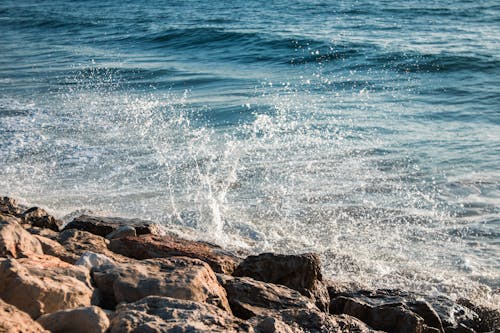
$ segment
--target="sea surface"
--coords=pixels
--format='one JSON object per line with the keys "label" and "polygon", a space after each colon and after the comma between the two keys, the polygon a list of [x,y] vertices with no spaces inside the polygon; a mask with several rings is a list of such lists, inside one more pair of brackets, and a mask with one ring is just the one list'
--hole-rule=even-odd
{"label": "sea surface", "polygon": [[0,5],[0,195],[10,195],[26,203],[50,208],[50,212],[66,220],[82,212],[153,220],[192,237],[251,252],[273,251],[291,253],[320,252],[327,277],[374,287],[401,288],[457,298],[468,297],[486,304],[500,305],[500,3],[496,0],[333,1],[307,0],[275,1],[143,1],[117,0],[61,1],[1,0]]}

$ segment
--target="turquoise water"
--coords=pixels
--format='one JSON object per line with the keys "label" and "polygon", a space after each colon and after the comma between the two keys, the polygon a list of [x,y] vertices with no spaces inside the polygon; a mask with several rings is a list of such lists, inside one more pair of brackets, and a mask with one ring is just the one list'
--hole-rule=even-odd
{"label": "turquoise water", "polygon": [[355,280],[373,287],[398,287],[457,297],[466,296],[494,305],[500,303],[500,5],[495,1],[414,1],[407,3],[384,1],[234,1],[228,4],[193,1],[146,2],[122,1],[5,1],[0,2],[0,194],[20,198],[27,203],[47,206],[58,216],[69,220],[74,211],[152,219],[194,237],[249,251],[320,252],[328,276],[343,280]]}

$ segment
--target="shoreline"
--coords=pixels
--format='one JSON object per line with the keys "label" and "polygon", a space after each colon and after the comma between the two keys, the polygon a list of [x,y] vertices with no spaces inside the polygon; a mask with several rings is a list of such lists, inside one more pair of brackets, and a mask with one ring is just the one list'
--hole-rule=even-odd
{"label": "shoreline", "polygon": [[98,332],[166,332],[171,330],[241,332],[500,332],[500,312],[462,299],[455,301],[442,296],[434,296],[394,289],[370,289],[354,284],[324,279],[319,256],[313,253],[292,255],[272,253],[252,254],[232,252],[210,243],[185,239],[148,221],[81,215],[64,224],[39,207],[23,207],[12,198],[4,197],[0,199],[0,284],[0,331],[13,332],[16,327],[23,327],[21,331],[40,332],[47,331]]}

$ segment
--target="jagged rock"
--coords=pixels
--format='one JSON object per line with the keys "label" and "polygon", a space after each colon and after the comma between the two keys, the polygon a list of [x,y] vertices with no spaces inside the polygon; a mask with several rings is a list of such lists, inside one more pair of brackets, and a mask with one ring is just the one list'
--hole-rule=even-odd
{"label": "jagged rock", "polygon": [[280,284],[296,290],[302,294],[315,300],[318,307],[324,311],[328,311],[329,304],[330,300],[326,286],[322,282],[321,267],[319,257],[315,254],[310,253],[299,255],[286,255],[270,253],[265,253],[255,256],[249,256],[240,263],[232,275],[237,276],[247,276],[257,280],[276,284]]}
{"label": "jagged rock", "polygon": [[137,236],[136,229],[132,226],[122,226],[107,235],[106,236],[107,239],[111,239],[127,237],[135,237]]}
{"label": "jagged rock", "polygon": [[15,216],[16,217],[20,217],[22,212],[27,208],[23,206],[18,203],[15,199],[8,197],[1,197],[0,200],[0,213],[3,213]]}
{"label": "jagged rock", "polygon": [[36,322],[26,313],[20,310],[16,307],[10,304],[6,303],[0,298],[0,332],[7,333],[50,333],[41,326]]}
{"label": "jagged rock", "polygon": [[59,226],[62,226],[62,221],[56,219],[44,210],[38,207],[33,207],[28,209],[22,213],[22,217],[25,223],[31,224],[33,226],[41,228],[46,228],[50,229],[54,231],[59,231]]}
{"label": "jagged rock", "polygon": [[198,332],[202,333],[209,332],[254,332],[251,326],[243,321],[232,316],[225,311],[212,305],[203,303],[199,303],[187,300],[182,300],[166,297],[150,296],[133,303],[121,303],[117,308],[114,316],[111,321],[110,329],[110,333],[146,332],[188,332],[193,333]]}
{"label": "jagged rock", "polygon": [[59,311],[44,315],[37,319],[37,322],[46,329],[53,333],[63,333],[67,332],[76,333],[105,333],[109,326],[109,320],[105,312],[97,306],[91,306]]}
{"label": "jagged rock", "polygon": [[163,296],[209,303],[227,311],[231,312],[224,289],[218,282],[214,272],[206,263],[196,259],[184,257],[172,257],[146,260],[132,264],[105,265],[92,268],[92,275],[96,285],[103,294],[107,306],[122,302],[133,302],[150,295]]}
{"label": "jagged rock", "polygon": [[37,239],[23,228],[20,224],[15,221],[15,218],[5,217],[1,214],[0,219],[0,257],[7,257],[7,256],[15,258],[22,257],[27,257],[36,254],[43,254],[42,246]]}
{"label": "jagged rock", "polygon": [[79,257],[75,254],[68,251],[62,245],[56,241],[42,236],[36,235],[32,235],[40,242],[44,254],[53,256],[58,258],[68,263],[73,264]]}
{"label": "jagged rock", "polygon": [[117,265],[117,263],[105,255],[91,252],[84,252],[80,258],[75,262],[75,265],[80,265],[85,267],[92,271],[94,269],[98,269],[102,266],[107,266],[112,267]]}
{"label": "jagged rock", "polygon": [[121,227],[126,226],[134,227],[137,235],[150,234],[160,234],[161,230],[159,226],[152,222],[136,219],[130,219],[114,217],[99,217],[95,216],[81,215],[73,220],[65,226],[63,230],[74,229],[85,231],[104,237]]}
{"label": "jagged rock", "polygon": [[462,299],[458,299],[457,303],[475,312],[478,316],[477,321],[475,321],[474,325],[471,325],[472,328],[479,332],[500,332],[500,311],[494,309],[479,305],[473,304],[470,300]]}
{"label": "jagged rock", "polygon": [[222,277],[219,278],[226,290],[230,306],[236,316],[243,319],[248,319],[254,316],[272,316],[275,311],[293,308],[317,309],[310,299],[304,296],[297,291],[284,286],[255,280],[247,277],[233,278],[228,276]]}
{"label": "jagged rock", "polygon": [[256,316],[249,320],[257,332],[262,333],[272,332],[287,333],[291,332],[298,333],[349,333],[353,332],[362,333],[371,333],[382,332],[373,330],[364,323],[355,318],[346,315],[336,316],[327,314],[316,309],[290,309],[279,311],[273,315],[273,319],[279,324],[275,326],[277,330],[273,330],[273,326],[269,326],[266,322],[270,321],[269,317]]}
{"label": "jagged rock", "polygon": [[91,305],[94,291],[90,283],[89,271],[85,267],[71,265],[51,256],[43,255],[38,255],[29,258],[15,259],[0,259],[0,298],[26,312],[36,320],[40,315],[64,309]]}
{"label": "jagged rock", "polygon": [[220,273],[231,274],[236,266],[238,261],[237,258],[225,252],[217,246],[205,243],[187,240],[178,238],[171,235],[163,236],[146,235],[139,237],[128,237],[111,240],[109,248],[115,252],[136,259],[144,259],[177,256],[184,256],[199,259],[208,263],[215,272]]}

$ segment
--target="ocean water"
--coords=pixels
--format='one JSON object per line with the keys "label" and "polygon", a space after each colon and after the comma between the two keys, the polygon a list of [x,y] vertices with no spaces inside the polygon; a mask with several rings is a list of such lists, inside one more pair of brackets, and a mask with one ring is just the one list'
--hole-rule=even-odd
{"label": "ocean water", "polygon": [[311,251],[321,254],[327,277],[378,287],[401,288],[470,299],[497,307],[500,302],[500,8],[497,0],[336,1],[296,0],[284,2],[251,0],[226,2],[196,1],[18,1],[0,1],[0,194],[19,198],[26,203],[50,208],[52,213],[67,220],[80,212],[149,219],[193,237],[252,252],[273,251],[292,253]]}

